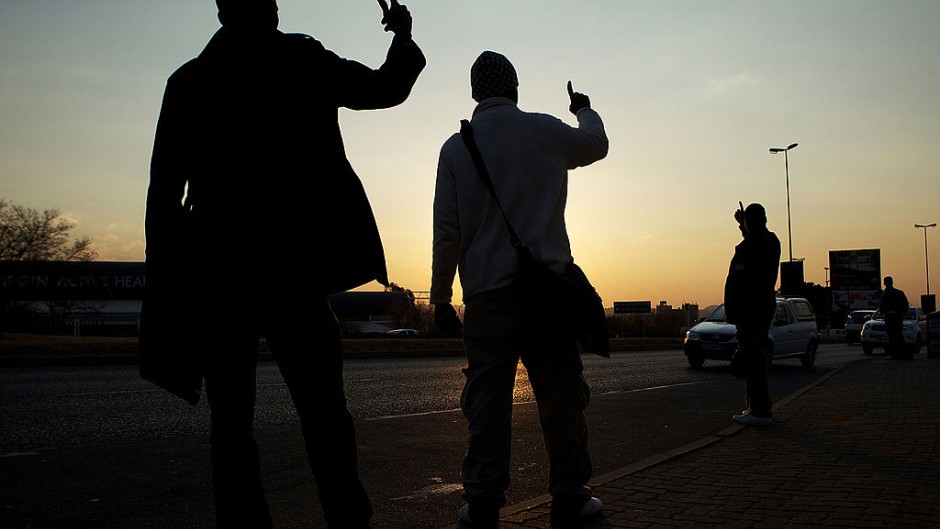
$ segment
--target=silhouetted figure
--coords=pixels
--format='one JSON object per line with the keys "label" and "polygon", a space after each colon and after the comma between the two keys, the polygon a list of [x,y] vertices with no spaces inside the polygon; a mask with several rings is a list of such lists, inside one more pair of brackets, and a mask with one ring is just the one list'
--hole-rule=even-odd
{"label": "silhouetted figure", "polygon": [[[511,418],[516,370],[520,355],[537,399],[542,430],[550,464],[548,489],[553,496],[551,511],[554,527],[566,527],[581,517],[601,511],[602,505],[587,485],[592,475],[584,411],[590,398],[577,343],[550,309],[527,319],[513,281],[520,263],[500,210],[458,133],[447,139],[440,152],[433,211],[433,267],[430,301],[435,304],[435,320],[440,329],[458,333],[460,324],[452,305],[453,283],[458,267],[465,306],[463,328],[468,364],[461,405],[468,422],[469,444],[462,471],[465,505],[457,516],[475,527],[495,527],[510,481]],[[496,196],[523,244],[532,250],[535,258],[560,272],[572,259],[564,217],[569,169],[587,165],[606,157],[609,143],[600,116],[590,106],[588,96],[569,90],[572,111],[580,125],[575,128],[550,115],[524,112],[518,108],[517,77],[513,65],[502,55],[487,50],[477,58],[470,71],[472,97],[477,103],[471,122],[473,133],[494,184]],[[533,327],[523,323],[535,319]]]}
{"label": "silhouetted figure", "polygon": [[761,204],[753,203],[746,208],[737,210],[735,216],[744,238],[735,248],[725,285],[724,302],[728,322],[736,326],[737,349],[732,360],[732,369],[736,377],[745,379],[745,390],[748,409],[733,417],[734,421],[747,425],[768,426],[773,424],[772,402],[769,394],[767,351],[770,326],[776,310],[776,287],[781,249],[780,242],[776,235],[767,229],[767,219],[765,209]]}
{"label": "silhouetted figure", "polygon": [[[198,57],[184,64],[168,80],[154,142],[146,218],[148,294],[142,322],[141,374],[192,401],[198,399],[203,377],[211,412],[211,463],[218,527],[270,527],[272,522],[262,486],[258,451],[252,433],[255,399],[255,373],[259,339],[263,335],[276,360],[297,411],[323,511],[331,527],[366,527],[373,512],[359,478],[354,427],[344,396],[340,331],[326,296],[373,281],[388,285],[383,247],[367,196],[345,153],[338,123],[338,108],[379,109],[405,102],[426,60],[411,36],[412,18],[405,6],[380,0],[385,29],[394,33],[384,64],[378,70],[338,56],[310,36],[278,32],[278,9],[275,0],[217,0],[221,26]],[[195,355],[185,358],[169,346],[173,329],[192,326]]]}
{"label": "silhouetted figure", "polygon": [[910,307],[908,299],[903,291],[894,287],[892,276],[886,276],[883,281],[885,288],[881,296],[878,309],[883,314],[888,338],[888,345],[886,349],[886,355],[897,359],[912,358],[912,355],[905,346],[903,335],[903,319]]}

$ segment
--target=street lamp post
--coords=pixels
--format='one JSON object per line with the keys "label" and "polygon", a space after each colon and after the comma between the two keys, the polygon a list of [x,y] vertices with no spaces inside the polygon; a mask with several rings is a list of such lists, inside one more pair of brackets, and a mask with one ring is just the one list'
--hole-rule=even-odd
{"label": "street lamp post", "polygon": [[790,211],[790,195],[788,169],[788,151],[798,146],[797,142],[792,144],[785,148],[769,148],[769,154],[777,154],[781,152],[785,153],[786,188],[787,192],[787,203],[788,227],[789,261],[793,262],[792,241],[792,229]]}
{"label": "street lamp post", "polygon": [[927,250],[928,250],[927,241],[927,228],[931,227],[935,227],[938,225],[936,223],[926,224],[927,225],[915,224],[914,227],[917,228],[922,228],[924,231],[925,260],[926,286],[926,293],[929,297],[930,292],[929,281],[929,262]]}

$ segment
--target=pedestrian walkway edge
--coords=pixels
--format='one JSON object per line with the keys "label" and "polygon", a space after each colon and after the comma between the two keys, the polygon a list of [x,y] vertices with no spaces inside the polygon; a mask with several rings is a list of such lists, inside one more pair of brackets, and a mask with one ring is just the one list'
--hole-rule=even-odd
{"label": "pedestrian walkway edge", "polygon": [[[743,430],[747,426],[735,424],[725,429],[713,434],[674,449],[644,459],[629,465],[598,476],[591,481],[590,486],[598,487],[701,449],[721,441]],[[857,359],[845,363],[781,399],[774,406],[775,411],[825,382],[854,363],[862,361],[868,361],[868,359]],[[499,511],[501,519],[551,502],[551,495],[547,493],[503,508]],[[461,524],[452,524],[443,529],[460,529]]]}

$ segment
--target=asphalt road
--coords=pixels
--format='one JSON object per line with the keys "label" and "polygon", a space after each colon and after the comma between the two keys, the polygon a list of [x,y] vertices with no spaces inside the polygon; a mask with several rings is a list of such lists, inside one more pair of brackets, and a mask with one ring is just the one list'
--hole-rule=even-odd
{"label": "asphalt road", "polygon": [[[0,523],[3,527],[196,528],[212,526],[207,443],[208,409],[204,402],[193,407],[140,380],[134,366],[0,369],[0,467],[2,471]],[[346,362],[347,395],[357,423],[363,478],[376,504],[376,527],[421,529],[449,526],[460,503],[459,468],[465,445],[465,423],[458,409],[464,359],[444,357],[423,359],[353,360]],[[612,358],[585,357],[585,373],[594,393],[588,416],[595,470],[598,475],[711,434],[727,426],[731,414],[743,408],[743,383],[731,377],[724,362],[707,362],[704,369],[692,372],[680,351],[618,353]],[[323,524],[304,457],[295,415],[274,364],[260,364],[256,433],[262,451],[266,485],[278,528],[319,527]],[[536,414],[524,370],[520,370],[516,386],[515,436],[510,503],[543,494],[546,469]],[[779,361],[771,371],[771,392],[779,400],[842,363],[861,356],[860,348],[829,344],[820,348],[815,369],[803,369],[797,360]]]}

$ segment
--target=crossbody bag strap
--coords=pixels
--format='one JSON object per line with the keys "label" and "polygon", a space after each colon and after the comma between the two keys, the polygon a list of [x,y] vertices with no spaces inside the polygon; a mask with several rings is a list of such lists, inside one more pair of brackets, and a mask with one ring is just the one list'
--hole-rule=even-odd
{"label": "crossbody bag strap", "polygon": [[473,130],[468,120],[464,119],[461,122],[460,134],[482,179],[492,194],[495,202],[501,213],[510,236],[510,240],[514,248],[519,249],[523,246],[520,239],[511,224],[502,206],[489,173],[487,169],[475,140]]}

